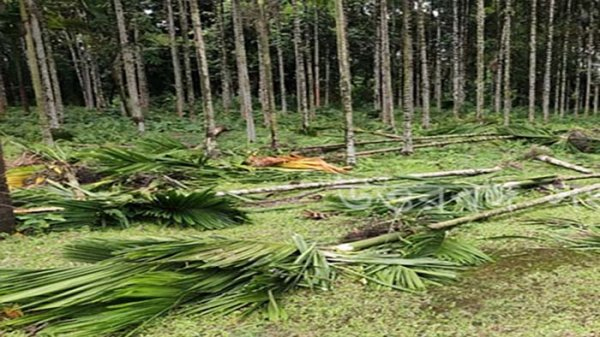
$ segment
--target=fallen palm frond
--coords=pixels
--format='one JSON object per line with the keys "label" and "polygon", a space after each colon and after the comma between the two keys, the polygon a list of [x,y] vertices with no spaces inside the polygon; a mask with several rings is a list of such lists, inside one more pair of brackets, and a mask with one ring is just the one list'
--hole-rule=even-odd
{"label": "fallen palm frond", "polygon": [[246,161],[247,164],[253,167],[278,167],[288,169],[315,171],[322,171],[330,173],[347,173],[348,171],[344,168],[339,167],[332,165],[317,157],[305,157],[297,155],[288,155],[290,156],[266,157],[250,156]]}
{"label": "fallen palm frond", "polygon": [[[94,228],[111,226],[122,227],[128,227],[131,222],[145,220],[157,222],[167,225],[177,225],[205,230],[225,228],[243,223],[248,220],[244,212],[236,208],[232,201],[227,198],[218,196],[210,190],[194,192],[183,192],[175,190],[155,193],[147,195],[136,192],[110,193],[93,193],[87,192],[86,200],[79,200],[68,194],[70,190],[57,187],[42,194],[27,195],[26,193],[17,194],[15,200],[17,204],[26,207],[33,207],[46,212],[22,212],[18,217],[21,223],[25,223],[28,229],[37,221],[39,227],[49,230],[59,230],[87,226]],[[46,208],[39,208],[42,204]],[[53,217],[48,217],[49,212]]]}
{"label": "fallen palm frond", "polygon": [[496,167],[458,170],[408,174],[404,176],[390,177],[360,178],[321,182],[314,182],[267,187],[250,189],[233,190],[227,191],[217,192],[217,196],[228,195],[234,195],[239,196],[243,195],[267,193],[284,192],[296,190],[301,190],[323,188],[346,185],[354,185],[375,183],[407,179],[416,179],[435,178],[455,176],[473,176],[498,172],[503,169],[497,165]]}
{"label": "fallen palm frond", "polygon": [[544,238],[547,238],[560,244],[564,247],[570,249],[586,251],[600,252],[600,225],[589,225],[577,220],[564,218],[549,218],[545,219],[530,219],[524,222],[525,224],[532,225],[541,225],[555,230],[559,233],[549,233],[545,231],[540,235]]}
{"label": "fallen palm frond", "polygon": [[38,179],[37,173],[43,170],[45,166],[39,165],[35,165],[33,166],[27,166],[17,167],[10,169],[6,173],[6,178],[8,186],[11,189],[21,188],[26,186],[40,184],[43,180]]}
{"label": "fallen palm frond", "polygon": [[[453,219],[427,225],[426,228],[433,230],[446,230],[453,227],[512,213],[519,211],[554,202],[557,203],[573,200],[571,198],[584,194],[600,190],[600,183],[575,189],[566,192],[558,193],[501,207],[468,215]],[[396,242],[402,240],[406,233],[400,232],[394,232],[355,242],[338,245],[336,248],[341,251],[349,251],[360,250],[379,245]]]}
{"label": "fallen palm frond", "polygon": [[387,244],[360,252],[344,253],[304,241],[300,236],[294,236],[291,243],[271,243],[221,238],[159,238],[140,240],[95,239],[82,241],[68,247],[64,255],[71,260],[92,264],[67,268],[32,271],[0,271],[0,304],[17,308],[24,315],[0,322],[0,328],[15,328],[43,323],[48,323],[41,332],[50,335],[78,337],[113,335],[118,336],[131,335],[138,329],[154,319],[176,309],[195,314],[227,314],[236,311],[247,313],[257,309],[264,309],[271,320],[285,317],[285,313],[278,302],[285,293],[298,288],[320,289],[327,290],[337,275],[349,275],[377,288],[387,288],[409,291],[421,291],[428,285],[436,285],[454,280],[457,272],[467,266],[489,261],[489,257],[470,245],[447,238],[444,233],[431,233],[410,237],[393,244]]}

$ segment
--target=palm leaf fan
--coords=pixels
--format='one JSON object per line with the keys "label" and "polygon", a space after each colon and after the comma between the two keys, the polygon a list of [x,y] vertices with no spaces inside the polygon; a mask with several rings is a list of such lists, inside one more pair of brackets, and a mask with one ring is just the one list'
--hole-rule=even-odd
{"label": "palm leaf fan", "polygon": [[129,204],[131,211],[140,217],[146,218],[157,219],[164,223],[177,225],[194,227],[202,229],[221,229],[246,222],[248,219],[245,213],[235,207],[232,201],[228,198],[216,196],[212,190],[207,190],[199,192],[185,193],[175,190],[165,192],[151,195],[145,200]]}

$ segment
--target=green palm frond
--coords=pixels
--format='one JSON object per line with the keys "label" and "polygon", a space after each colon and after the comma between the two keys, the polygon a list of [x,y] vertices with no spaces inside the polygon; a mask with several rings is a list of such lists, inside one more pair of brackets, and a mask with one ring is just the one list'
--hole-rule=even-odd
{"label": "green palm frond", "polygon": [[471,262],[465,256],[474,251],[456,243],[447,243],[445,236],[409,238],[397,245],[386,244],[357,253],[343,253],[306,241],[295,235],[290,242],[274,243],[230,239],[218,237],[156,238],[138,240],[121,240],[95,239],[78,242],[66,248],[65,256],[73,261],[92,263],[68,268],[33,271],[0,271],[0,305],[17,305],[26,313],[22,318],[0,322],[0,328],[20,327],[32,324],[49,323],[42,333],[64,336],[121,336],[132,332],[168,311],[180,309],[187,313],[200,314],[227,314],[233,312],[247,313],[262,308],[270,319],[286,318],[286,314],[278,302],[284,294],[297,288],[330,289],[332,281],[340,274],[355,276],[378,288],[389,288],[408,291],[421,291],[428,285],[436,285],[455,279],[464,262]]}
{"label": "green palm frond", "polygon": [[563,218],[549,218],[547,219],[528,219],[523,223],[531,225],[542,225],[555,230],[552,232],[542,231],[540,236],[549,240],[556,242],[566,248],[576,250],[596,252],[600,252],[600,225],[590,225],[575,219]]}
{"label": "green palm frond", "polygon": [[216,196],[214,192],[210,190],[190,193],[184,193],[175,190],[162,193],[160,193],[149,196],[147,200],[135,203],[129,205],[133,212],[142,217],[148,218],[157,219],[164,223],[185,226],[197,227],[203,229],[219,229],[243,223],[248,220],[245,213],[236,208],[231,200],[226,198]]}

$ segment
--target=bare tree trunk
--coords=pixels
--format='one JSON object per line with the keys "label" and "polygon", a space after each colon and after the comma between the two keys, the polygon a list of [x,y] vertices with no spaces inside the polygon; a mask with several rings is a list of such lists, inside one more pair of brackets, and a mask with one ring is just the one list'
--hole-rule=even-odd
{"label": "bare tree trunk", "polygon": [[[574,105],[574,115],[577,119],[580,113],[581,101],[580,99],[581,95],[581,64],[580,53],[578,52],[575,57],[576,57],[575,85],[574,100],[575,98]],[[584,49],[582,34],[577,34],[576,50],[578,51]],[[583,5],[579,4],[579,12],[582,13],[582,6]]]}
{"label": "bare tree trunk", "polygon": [[485,0],[477,0],[477,13],[476,17],[477,25],[477,62],[476,95],[476,117],[478,121],[481,121],[483,117],[483,113],[485,96],[485,69],[484,65],[485,51]]}
{"label": "bare tree trunk", "polygon": [[441,26],[441,21],[438,14],[436,21],[436,44],[435,67],[435,87],[434,92],[435,98],[437,111],[438,113],[442,111],[442,46],[441,39],[442,41]]}
{"label": "bare tree trunk", "polygon": [[403,130],[404,142],[402,153],[409,154],[413,152],[412,125],[412,121],[414,113],[414,94],[413,90],[414,86],[413,79],[413,53],[411,13],[413,9],[413,0],[403,0],[403,48],[404,84],[404,102],[403,106],[404,114],[403,118],[404,122]]}
{"label": "bare tree trunk", "polygon": [[528,116],[529,122],[534,122],[535,118],[536,102],[536,66],[537,56],[536,58],[537,50],[537,0],[531,0],[531,15],[530,38],[529,48],[530,50],[529,81],[529,105]]}
{"label": "bare tree trunk", "polygon": [[16,222],[13,209],[9,190],[6,179],[6,170],[4,161],[3,157],[4,157],[2,145],[2,142],[0,142],[0,233],[13,233],[15,229]]}
{"label": "bare tree trunk", "polygon": [[302,129],[306,131],[310,127],[307,97],[307,91],[305,73],[305,68],[302,47],[303,45],[302,40],[301,17],[300,19],[301,11],[298,2],[300,0],[292,0],[292,4],[294,11],[294,36],[293,40],[294,44],[295,61],[296,67],[296,84],[297,108],[302,117]]}
{"label": "bare tree trunk", "polygon": [[[19,44],[13,50],[13,59],[19,90],[20,103],[24,111],[28,113],[30,112],[29,101],[26,90],[23,75],[21,64],[22,56],[21,51],[25,49],[24,47],[23,38],[19,38]],[[22,36],[26,35],[23,31],[23,25],[19,25],[19,29]],[[26,54],[26,51],[23,52]]]}
{"label": "bare tree trunk", "polygon": [[[269,119],[270,119],[268,110],[264,108],[269,105],[269,98],[266,93],[266,85],[267,85],[265,77],[265,66],[263,62],[263,58],[259,56],[264,53],[260,41],[257,41],[258,56],[259,70],[259,81],[258,92],[259,100],[261,104],[263,117],[263,125],[268,128],[269,124]],[[257,26],[257,20],[254,20]],[[258,26],[257,31],[259,30]]]}
{"label": "bare tree trunk", "polygon": [[189,33],[188,8],[188,0],[178,0],[180,25],[182,33],[183,41],[182,49],[183,49],[184,70],[185,76],[186,96],[187,100],[188,112],[191,116],[193,113],[193,108],[195,104],[195,92],[192,71],[192,57],[190,53]]}
{"label": "bare tree trunk", "polygon": [[91,74],[91,70],[89,62],[87,53],[84,49],[84,45],[79,36],[77,38],[77,49],[82,66],[82,72],[83,82],[86,98],[86,107],[91,111],[94,107],[94,101],[93,88]]}
{"label": "bare tree trunk", "polygon": [[504,63],[503,67],[504,73],[504,81],[503,85],[504,97],[504,125],[507,126],[510,124],[510,118],[512,106],[511,77],[510,79],[511,71],[511,36],[512,0],[506,0],[505,14],[504,29],[506,33],[505,39],[504,54]]}
{"label": "bare tree trunk", "polygon": [[[82,92],[86,109],[92,109],[93,105],[90,98],[90,94],[86,85],[86,81],[84,78],[84,74],[85,70],[83,67],[83,61],[77,51],[78,48],[76,44],[77,42],[72,39],[66,29],[63,33],[65,38],[67,46],[69,50],[73,64]],[[73,45],[75,42],[75,46]]]}
{"label": "bare tree trunk", "polygon": [[140,34],[139,30],[135,22],[133,25],[133,29],[135,48],[134,47],[135,63],[138,83],[139,95],[140,106],[144,109],[148,109],[150,105],[150,98],[149,94],[147,78],[146,73]]}
{"label": "bare tree trunk", "polygon": [[346,33],[347,25],[343,0],[335,0],[335,8],[336,30],[338,57],[340,77],[340,90],[345,119],[346,161],[348,165],[356,165],[356,156],[353,121],[352,92],[352,86],[348,50],[347,31]]}
{"label": "bare tree trunk", "polygon": [[6,114],[7,109],[8,105],[8,101],[6,91],[6,87],[5,82],[3,76],[3,72],[2,65],[0,62],[0,117],[1,117]]}
{"label": "bare tree trunk", "polygon": [[[504,51],[506,43],[505,41],[507,37],[508,33],[505,28],[505,24],[502,24],[502,28],[499,28],[501,32],[500,34],[500,38],[498,54],[496,62],[495,94],[494,95],[494,109],[496,114],[500,114],[502,109],[502,82],[504,71],[504,59],[505,53]],[[498,2],[496,2],[497,7],[496,8],[497,13],[501,13],[501,9]],[[497,20],[500,26],[500,14]]]}
{"label": "bare tree trunk", "polygon": [[103,89],[102,85],[102,81],[97,62],[96,57],[89,52],[88,52],[90,67],[93,88],[96,104],[96,109],[104,109],[106,106],[106,100]]}
{"label": "bare tree trunk", "polygon": [[422,93],[421,97],[422,101],[422,125],[424,129],[428,129],[430,126],[430,88],[429,71],[427,51],[427,46],[426,35],[423,11],[425,10],[424,6],[425,2],[421,0],[420,3],[417,14],[417,18],[418,32],[420,44],[421,68],[421,75]]}
{"label": "bare tree trunk", "polygon": [[280,19],[281,15],[279,9],[275,17],[277,33],[277,39],[276,48],[278,63],[279,78],[280,92],[280,97],[281,111],[286,114],[288,109],[287,102],[286,77],[285,67],[283,55],[283,48],[282,29]]}
{"label": "bare tree trunk", "polygon": [[234,27],[236,55],[238,74],[238,82],[241,112],[246,121],[248,142],[256,142],[256,134],[252,109],[252,104],[248,71],[247,60],[243,30],[242,16],[240,12],[240,0],[232,0],[232,11]]}
{"label": "bare tree trunk", "polygon": [[128,96],[127,105],[132,118],[137,125],[139,131],[144,133],[145,127],[144,118],[140,104],[138,87],[136,73],[136,68],[135,55],[130,44],[126,24],[125,16],[121,0],[113,0],[116,14],[123,62],[123,67],[125,71],[125,75]]}
{"label": "bare tree trunk", "polygon": [[39,65],[39,72],[41,76],[41,81],[44,98],[44,103],[46,106],[46,111],[50,120],[50,129],[58,129],[60,125],[55,103],[54,95],[47,54],[45,49],[45,45],[39,15],[39,11],[34,0],[26,0],[29,11],[29,16],[31,33],[34,43],[37,61]]}
{"label": "bare tree trunk", "polygon": [[325,106],[329,106],[330,104],[330,94],[331,88],[330,90],[331,74],[331,68],[330,55],[329,48],[327,48],[325,64],[325,93],[324,102]]}
{"label": "bare tree trunk", "polygon": [[[41,19],[43,30],[42,31],[42,36],[48,60],[48,67],[51,81],[52,89],[55,105],[56,114],[60,124],[64,123],[64,107],[58,74],[56,64],[54,58],[54,54],[52,46],[52,41],[50,41],[49,33]],[[41,18],[41,12],[39,17]]]}
{"label": "bare tree trunk", "polygon": [[315,80],[313,70],[314,70],[313,66],[312,53],[310,47],[311,44],[309,32],[310,30],[308,25],[305,30],[305,43],[304,48],[306,60],[306,67],[308,83],[308,95],[309,115],[312,121],[316,118],[316,110],[315,112],[316,105],[315,84]]}
{"label": "bare tree trunk", "polygon": [[21,20],[22,20],[25,32],[26,54],[30,71],[32,85],[34,90],[39,118],[42,137],[44,141],[47,145],[53,145],[53,139],[48,119],[47,105],[45,99],[43,87],[36,50],[35,42],[32,35],[32,20],[26,0],[19,0],[20,12]]}
{"label": "bare tree trunk", "polygon": [[587,58],[586,85],[586,91],[584,101],[584,117],[588,117],[590,113],[590,104],[592,84],[592,71],[593,67],[594,45],[594,16],[593,7],[589,10],[590,21],[588,27],[588,42],[586,50],[587,54]]}
{"label": "bare tree trunk", "polygon": [[543,113],[544,121],[546,124],[549,120],[550,114],[550,99],[551,79],[553,47],[554,23],[554,14],[555,0],[549,0],[549,4],[548,30],[546,52],[546,58],[544,79],[543,98]]}
{"label": "bare tree trunk", "polygon": [[[374,109],[377,111],[382,111],[382,88],[381,81],[382,71],[381,66],[382,54],[381,56],[382,34],[381,29],[383,25],[382,22],[386,19],[381,16],[381,9],[378,16],[376,14],[375,19],[376,27],[375,31],[376,33],[375,42],[373,78],[374,78],[373,96],[374,100]],[[387,0],[375,0],[376,7],[381,7],[381,3]],[[386,116],[382,113],[384,124]]]}
{"label": "bare tree trunk", "polygon": [[319,5],[317,1],[314,8],[314,23],[313,21],[314,28],[313,32],[314,42],[314,87],[315,103],[315,107],[318,108],[321,106],[321,88],[320,63],[320,59],[319,26]]}
{"label": "bare tree trunk", "polygon": [[228,113],[231,109],[232,103],[231,77],[229,68],[228,51],[225,44],[226,38],[223,15],[224,15],[222,0],[215,0],[214,5],[217,11],[216,20],[217,18],[217,24],[219,31],[220,63],[221,73],[221,85],[222,103],[224,111]]}
{"label": "bare tree trunk", "polygon": [[198,4],[195,0],[190,0],[190,6],[191,16],[194,34],[194,41],[196,49],[199,66],[199,73],[202,95],[202,101],[204,113],[205,141],[205,146],[206,152],[210,155],[214,155],[217,146],[215,130],[216,128],[215,115],[212,98],[212,94],[210,80],[210,75],[208,67],[208,63],[201,22],[201,19]]}
{"label": "bare tree trunk", "polygon": [[277,118],[274,100],[272,100],[274,89],[272,71],[272,63],[270,53],[270,47],[268,23],[268,15],[265,6],[265,0],[257,0],[257,3],[259,11],[259,18],[256,20],[259,38],[260,54],[259,56],[262,61],[264,74],[265,88],[264,86],[266,99],[262,108],[266,112],[269,119],[268,122],[271,138],[271,147],[275,149],[278,147],[277,125]]}
{"label": "bare tree trunk", "polygon": [[380,29],[381,39],[381,71],[382,75],[381,77],[382,93],[381,97],[382,99],[382,112],[383,122],[395,130],[394,101],[394,97],[392,83],[392,74],[390,48],[388,10],[388,0],[380,0],[380,19],[381,25]]}
{"label": "bare tree trunk", "polygon": [[453,99],[453,114],[455,118],[459,118],[462,107],[460,104],[460,88],[461,84],[460,73],[460,44],[459,19],[459,0],[452,0],[453,20],[453,30],[452,34],[453,50]]}
{"label": "bare tree trunk", "polygon": [[174,83],[176,94],[176,113],[181,119],[184,115],[185,96],[181,71],[181,66],[178,49],[174,16],[172,0],[165,0],[165,5],[167,12],[167,21],[169,36],[170,48],[174,77]]}
{"label": "bare tree trunk", "polygon": [[593,104],[593,115],[596,116],[598,115],[600,95],[600,84],[596,82],[595,86]]}
{"label": "bare tree trunk", "polygon": [[560,102],[559,107],[560,113],[560,117],[564,118],[566,114],[568,109],[567,94],[567,70],[568,64],[567,60],[569,47],[570,32],[571,16],[572,0],[567,0],[567,9],[565,25],[565,33],[563,39],[562,57],[562,61],[560,77]]}

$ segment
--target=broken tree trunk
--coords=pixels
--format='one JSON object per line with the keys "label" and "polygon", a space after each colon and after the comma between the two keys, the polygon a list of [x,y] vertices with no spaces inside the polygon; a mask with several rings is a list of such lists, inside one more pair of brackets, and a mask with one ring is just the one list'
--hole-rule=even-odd
{"label": "broken tree trunk", "polygon": [[589,174],[593,173],[593,171],[584,167],[573,164],[545,155],[539,155],[534,158],[534,159],[554,165],[573,170],[582,173]]}
{"label": "broken tree trunk", "polygon": [[216,196],[234,195],[238,196],[243,195],[280,192],[328,187],[344,185],[353,185],[389,181],[407,179],[416,179],[433,178],[455,176],[472,176],[493,173],[501,171],[501,167],[497,166],[490,168],[471,169],[423,173],[409,174],[404,176],[390,177],[360,178],[343,180],[320,182],[313,182],[297,184],[293,184],[251,189],[246,189],[226,191],[217,192]]}
{"label": "broken tree trunk", "polygon": [[[483,136],[479,138],[475,138],[463,139],[456,141],[450,141],[434,142],[421,144],[417,144],[413,145],[413,149],[421,148],[436,147],[440,147],[450,145],[469,143],[482,142],[488,141],[499,140],[515,139],[518,137],[514,136],[506,135],[508,136]],[[379,149],[359,152],[357,152],[355,156],[366,156],[383,153],[394,152],[402,152],[403,147],[396,147],[392,148]]]}
{"label": "broken tree trunk", "polygon": [[[563,200],[569,198],[586,193],[600,190],[600,183],[599,183],[564,192],[550,195],[522,202],[499,208],[477,213],[470,215],[429,225],[428,228],[436,230],[449,228],[501,215],[513,213],[517,211],[534,207],[552,202],[558,202]],[[334,248],[340,251],[355,251],[386,243],[402,240],[403,236],[403,232],[394,232],[367,239],[354,242],[337,245]]]}

